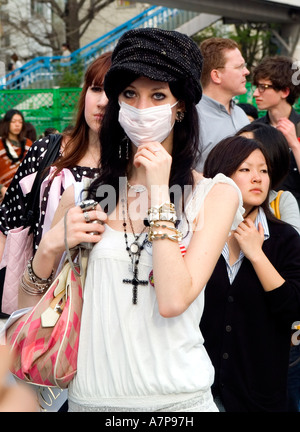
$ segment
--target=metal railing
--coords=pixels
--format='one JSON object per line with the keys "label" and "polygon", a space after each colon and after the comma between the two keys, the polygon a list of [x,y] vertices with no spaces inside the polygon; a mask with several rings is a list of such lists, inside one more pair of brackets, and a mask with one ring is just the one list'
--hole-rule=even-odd
{"label": "metal railing", "polygon": [[[56,88],[52,89],[34,89],[12,90],[0,90],[0,117],[3,117],[6,111],[12,108],[19,109],[23,114],[27,122],[31,122],[36,128],[38,136],[42,134],[46,128],[53,127],[62,132],[66,126],[74,124],[75,117],[77,109],[77,102],[82,88]],[[256,106],[253,96],[253,90],[251,83],[247,83],[247,93],[239,96],[235,98],[236,102],[246,102]],[[295,110],[300,113],[300,98],[294,105]],[[259,111],[259,116],[265,115],[265,111]]]}
{"label": "metal railing", "polygon": [[67,126],[74,124],[74,117],[76,113],[77,104],[81,88],[58,88],[56,89],[34,89],[12,90],[4,90],[0,91],[0,115],[2,118],[6,111],[13,108],[20,110],[23,114],[26,121],[32,123],[36,129],[38,136],[42,135],[45,129],[52,126],[61,132]]}
{"label": "metal railing", "polygon": [[60,56],[42,56],[31,60],[21,67],[9,73],[4,77],[0,79],[0,89],[24,89],[30,87],[36,88],[57,86],[59,77],[63,74],[63,70],[80,61],[85,70],[90,63],[102,53],[113,49],[121,35],[128,30],[133,28],[158,27],[172,30],[188,21],[199,13],[185,11],[163,7],[153,6],[105,34],[83,47],[71,53],[69,57],[69,61],[62,63],[62,59],[67,60],[68,58]]}

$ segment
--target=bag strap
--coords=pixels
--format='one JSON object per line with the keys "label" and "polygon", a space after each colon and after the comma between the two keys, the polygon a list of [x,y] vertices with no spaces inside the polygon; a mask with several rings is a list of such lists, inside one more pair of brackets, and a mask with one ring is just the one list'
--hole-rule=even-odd
{"label": "bag strap", "polygon": [[[78,246],[73,249],[70,250],[67,240],[67,215],[69,210],[67,210],[64,216],[64,240],[67,258],[73,271],[77,276],[81,277],[83,274],[82,264],[81,259],[81,248],[82,247]],[[78,253],[79,273],[77,270],[74,265],[74,257],[72,258],[71,254],[71,250],[75,253],[76,251],[76,256]]]}
{"label": "bag strap", "polygon": [[281,219],[281,216],[279,206],[280,202],[280,198],[283,192],[283,190],[279,190],[276,197],[270,204],[270,205],[274,211],[275,217],[279,219]]}
{"label": "bag strap", "polygon": [[[67,210],[64,216],[64,240],[66,252],[66,259],[68,260],[72,270],[73,270],[75,276],[79,277],[83,288],[84,285],[89,255],[89,249],[80,244],[70,249],[68,245],[67,238],[67,215],[69,210]],[[74,265],[75,259],[79,267],[79,273]]]}
{"label": "bag strap", "polygon": [[58,158],[62,136],[61,134],[49,134],[49,141],[46,153],[40,164],[31,190],[28,196],[26,211],[26,214],[22,218],[24,223],[24,227],[30,226],[30,232],[32,232],[36,221],[39,216],[39,200],[40,188],[43,181],[47,174],[46,168],[51,166],[55,161]]}

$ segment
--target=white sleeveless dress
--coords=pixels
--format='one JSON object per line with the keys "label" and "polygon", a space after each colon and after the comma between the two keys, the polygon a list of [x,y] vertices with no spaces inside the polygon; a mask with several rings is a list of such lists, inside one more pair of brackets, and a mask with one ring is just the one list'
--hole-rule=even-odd
{"label": "white sleeveless dress", "polygon": [[[212,399],[210,388],[214,379],[214,369],[203,345],[203,338],[198,325],[203,311],[204,289],[185,312],[174,318],[164,318],[159,313],[154,287],[150,284],[138,287],[138,305],[132,305],[132,285],[123,283],[124,278],[133,278],[129,268],[130,262],[125,246],[124,232],[116,231],[106,225],[101,241],[94,246],[90,255],[84,293],[84,301],[78,359],[78,371],[69,388],[69,411],[218,411]],[[192,222],[199,211],[205,197],[214,184],[221,182],[233,185],[238,191],[240,203],[232,228],[234,230],[242,220],[243,212],[241,194],[234,181],[219,173],[214,179],[204,179],[198,184],[186,209],[187,218]],[[141,254],[139,265],[139,280],[149,280],[152,269],[152,246],[147,244]],[[179,228],[187,235],[188,225],[184,221]],[[192,233],[185,236],[183,243],[188,247]],[[128,244],[132,243],[135,237],[128,232]]]}

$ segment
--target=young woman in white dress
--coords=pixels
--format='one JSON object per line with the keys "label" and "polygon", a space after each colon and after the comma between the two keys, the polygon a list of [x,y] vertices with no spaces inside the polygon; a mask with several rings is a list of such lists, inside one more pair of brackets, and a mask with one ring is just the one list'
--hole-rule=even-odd
{"label": "young woman in white dress", "polygon": [[63,217],[67,208],[67,238],[70,249],[82,241],[95,243],[90,254],[85,285],[77,373],[69,388],[69,411],[218,411],[211,395],[214,370],[203,345],[203,338],[199,330],[199,323],[203,308],[204,289],[230,232],[242,219],[241,195],[233,181],[223,175],[210,179],[204,179],[194,171],[198,150],[198,119],[195,105],[202,96],[200,82],[202,58],[199,48],[189,37],[178,32],[155,29],[136,29],[125,33],[117,44],[112,57],[112,66],[105,78],[104,89],[109,99],[100,134],[101,150],[101,174],[89,187],[87,197],[98,201],[97,207],[86,214],[78,204],[80,197],[74,197],[73,187],[66,190],[62,198],[54,226],[42,239],[32,263],[33,272],[41,278],[47,278],[64,250],[64,226]]}

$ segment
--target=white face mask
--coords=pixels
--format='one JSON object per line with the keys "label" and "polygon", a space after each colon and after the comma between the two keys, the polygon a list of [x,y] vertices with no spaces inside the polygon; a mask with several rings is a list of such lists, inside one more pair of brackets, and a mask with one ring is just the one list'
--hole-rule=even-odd
{"label": "white face mask", "polygon": [[175,123],[172,124],[172,109],[178,102],[177,100],[173,105],[167,104],[157,106],[144,109],[139,109],[131,106],[123,102],[120,103],[119,122],[128,137],[137,147],[144,143],[155,141],[161,142],[165,140],[170,133]]}

